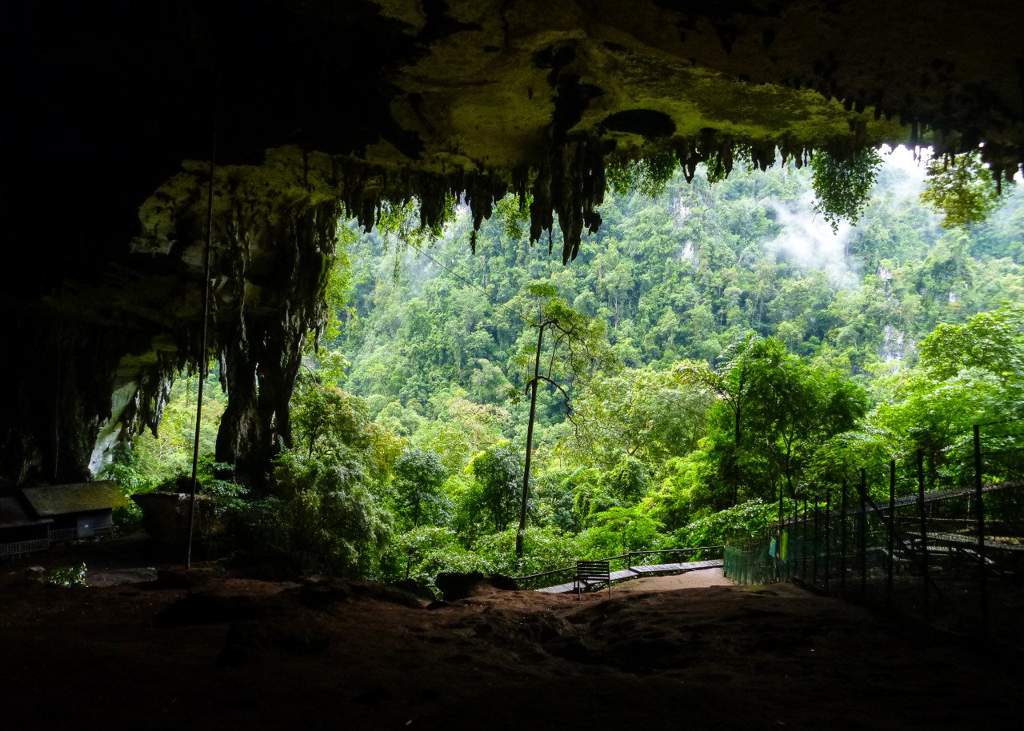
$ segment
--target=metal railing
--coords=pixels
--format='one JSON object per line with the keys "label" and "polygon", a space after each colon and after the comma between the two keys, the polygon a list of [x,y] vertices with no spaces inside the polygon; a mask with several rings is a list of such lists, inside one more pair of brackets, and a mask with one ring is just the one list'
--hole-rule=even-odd
{"label": "metal railing", "polygon": [[48,550],[50,545],[50,538],[42,538],[29,540],[4,543],[0,543],[0,556],[18,556],[30,553],[44,551]]}
{"label": "metal railing", "polygon": [[77,528],[65,528],[63,529],[52,529],[49,535],[49,539],[51,543],[69,542],[77,539]]}
{"label": "metal railing", "polygon": [[[790,513],[756,539],[728,546],[725,555],[725,575],[739,583],[758,584],[792,579],[818,591],[883,606],[949,630],[984,636],[997,632],[1008,642],[1024,646],[1024,623],[1019,607],[1024,606],[1024,484],[1019,477],[1024,461],[996,463],[991,469],[1005,479],[991,485],[979,427],[974,428],[971,442],[953,456],[969,467],[955,483],[928,487],[929,478],[920,452],[900,480],[897,462],[891,461],[883,481],[873,474],[876,489],[887,482],[888,500],[871,496],[872,481],[863,469],[855,479],[825,492],[825,501],[790,502]],[[900,483],[909,494],[896,496]]]}
{"label": "metal railing", "polygon": [[[50,529],[46,537],[19,541],[0,543],[0,557],[12,557],[49,550],[54,544],[75,542],[79,540],[77,528],[70,528]],[[113,531],[108,528],[95,531],[93,538],[101,539],[110,535]]]}

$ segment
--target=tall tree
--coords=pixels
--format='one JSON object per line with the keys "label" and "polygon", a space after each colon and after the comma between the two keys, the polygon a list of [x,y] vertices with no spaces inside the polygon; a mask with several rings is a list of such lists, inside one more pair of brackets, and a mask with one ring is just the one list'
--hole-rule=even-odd
{"label": "tall tree", "polygon": [[424,520],[438,518],[443,497],[441,486],[448,475],[439,455],[433,452],[415,448],[409,448],[400,455],[394,466],[394,487],[400,512],[414,528],[422,524]]}
{"label": "tall tree", "polygon": [[[542,382],[561,393],[567,412],[571,413],[570,394],[569,389],[574,381],[592,372],[600,365],[609,366],[613,364],[604,336],[604,324],[582,314],[569,305],[552,284],[545,282],[535,282],[526,288],[527,304],[533,304],[537,315],[527,320],[527,332],[536,332],[536,345],[532,354],[532,373],[526,383],[526,390],[530,397],[519,523],[516,540],[516,557],[522,557],[528,510],[530,475],[538,392]],[[545,351],[545,333],[550,333],[549,343]],[[513,301],[513,306],[521,304],[524,300]]]}
{"label": "tall tree", "polygon": [[470,468],[475,479],[480,486],[479,504],[489,515],[495,531],[503,531],[516,516],[519,493],[519,465],[518,456],[509,446],[495,446],[475,455],[470,464]]}
{"label": "tall tree", "polygon": [[688,360],[680,363],[676,369],[683,382],[712,393],[725,405],[731,415],[732,431],[732,443],[723,462],[722,477],[733,490],[733,503],[737,502],[739,485],[742,477],[738,468],[742,458],[744,409],[751,389],[751,366],[752,356],[760,340],[754,333],[747,333],[732,342],[719,359],[717,368],[705,362]]}
{"label": "tall tree", "polygon": [[694,449],[704,433],[705,414],[714,397],[708,389],[694,388],[673,369],[658,370],[648,367],[611,374],[597,374],[580,390],[575,403],[576,428],[564,447],[588,455],[588,459],[606,469],[610,469],[626,456],[637,458],[649,465],[659,465],[671,457],[681,456]]}

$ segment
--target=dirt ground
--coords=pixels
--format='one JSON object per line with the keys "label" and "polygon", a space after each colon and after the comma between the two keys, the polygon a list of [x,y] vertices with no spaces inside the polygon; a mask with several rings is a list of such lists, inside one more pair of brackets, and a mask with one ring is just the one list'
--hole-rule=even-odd
{"label": "dirt ground", "polygon": [[324,582],[266,582],[197,572],[190,578],[172,574],[150,583],[73,590],[6,582],[0,589],[0,685],[5,699],[2,728],[93,728],[472,729],[891,728],[1021,728],[1020,664],[1012,658],[978,657],[957,640],[913,630],[847,604],[782,584],[757,590],[718,585],[676,589],[675,583],[721,581],[711,572],[630,582],[606,594],[571,597],[487,589],[466,600],[429,606],[391,588]]}

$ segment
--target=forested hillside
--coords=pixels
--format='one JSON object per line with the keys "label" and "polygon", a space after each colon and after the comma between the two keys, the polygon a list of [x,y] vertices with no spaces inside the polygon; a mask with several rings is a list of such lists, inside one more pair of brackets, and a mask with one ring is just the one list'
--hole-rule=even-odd
{"label": "forested hillside", "polygon": [[969,231],[942,229],[939,217],[919,201],[923,174],[904,162],[884,166],[870,203],[856,228],[843,223],[835,235],[825,220],[813,212],[809,172],[792,169],[737,174],[713,185],[700,175],[690,185],[678,174],[656,198],[639,191],[611,198],[601,210],[604,221],[599,234],[587,238],[577,261],[566,268],[542,247],[530,250],[523,233],[498,215],[483,225],[474,256],[467,256],[471,220],[466,210],[441,240],[419,243],[426,253],[405,247],[395,237],[362,236],[351,247],[355,314],[340,345],[351,364],[348,386],[359,395],[398,401],[422,410],[437,391],[457,382],[478,402],[504,401],[506,395],[494,384],[517,379],[512,359],[523,323],[505,307],[529,281],[548,278],[575,309],[606,324],[609,342],[625,367],[664,367],[681,358],[716,359],[728,345],[747,332],[780,338],[793,353],[820,358],[855,375],[876,373],[888,363],[913,362],[914,344],[941,322],[958,322],[979,311],[1022,300],[1024,197],[1017,191],[991,219]]}
{"label": "forested hillside", "polygon": [[[436,238],[416,229],[416,206],[391,211],[375,233],[364,234],[351,225],[339,232],[347,248],[331,280],[334,317],[316,351],[310,350],[292,405],[296,445],[281,456],[275,475],[278,492],[249,504],[265,512],[289,516],[274,540],[290,545],[308,540],[349,570],[430,580],[442,568],[517,571],[584,556],[671,544],[721,540],[728,532],[754,530],[775,515],[777,500],[805,497],[852,466],[879,466],[893,454],[926,448],[930,481],[960,478],[949,451],[977,419],[1024,409],[1024,195],[1017,185],[983,223],[944,229],[941,217],[921,202],[923,174],[902,151],[882,166],[871,198],[855,226],[817,215],[809,170],[741,171],[711,185],[703,171],[689,184],[678,173],[663,185],[640,169],[603,203],[600,233],[585,237],[577,260],[563,267],[560,242],[530,248],[522,209],[514,198],[503,200],[475,238],[467,209]],[[125,479],[145,473],[166,478],[181,468],[181,448],[167,445],[190,429],[180,380],[162,439],[140,438],[115,467]],[[529,381],[535,377],[538,391],[525,563],[513,563],[529,415]],[[308,538],[309,523],[322,537]]]}

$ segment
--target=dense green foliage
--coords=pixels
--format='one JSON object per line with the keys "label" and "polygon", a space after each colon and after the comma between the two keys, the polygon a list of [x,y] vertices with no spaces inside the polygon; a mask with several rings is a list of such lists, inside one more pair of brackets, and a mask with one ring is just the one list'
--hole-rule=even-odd
{"label": "dense green foliage", "polygon": [[836,231],[840,222],[845,220],[855,224],[869,201],[881,161],[879,154],[872,147],[853,152],[849,157],[837,157],[827,151],[816,152],[812,158],[813,187],[817,196],[816,208]]}
{"label": "dense green foliage", "polygon": [[[700,173],[690,184],[657,168],[612,171],[617,186],[647,188],[608,196],[599,233],[584,238],[578,259],[566,267],[543,246],[529,247],[518,201],[506,198],[475,238],[475,255],[470,255],[471,216],[459,209],[445,232],[417,232],[414,206],[388,208],[384,228],[367,235],[343,226],[345,249],[332,287],[335,322],[308,357],[292,403],[296,443],[279,456],[273,492],[238,509],[254,545],[274,548],[330,570],[429,581],[441,570],[528,571],[624,550],[713,543],[752,534],[776,516],[780,497],[786,506],[862,466],[879,469],[892,456],[927,450],[931,479],[960,479],[954,453],[976,421],[1024,412],[1024,267],[1024,194],[1010,190],[987,220],[949,231],[919,199],[923,175],[872,157],[841,165],[821,155],[812,170],[735,171],[714,186]],[[183,390],[176,390],[161,439],[139,438],[114,468],[125,481],[143,471],[157,478],[181,469],[178,443],[189,428]],[[521,492],[530,380],[536,366],[538,326],[554,321],[542,344],[537,423],[524,562],[514,560],[515,529]],[[859,218],[858,226],[839,225],[833,214]]]}
{"label": "dense green foliage", "polygon": [[934,160],[928,164],[928,182],[921,199],[944,213],[943,225],[947,227],[962,226],[983,221],[998,203],[997,185],[990,171],[984,166],[978,153],[967,153],[946,159]]}

